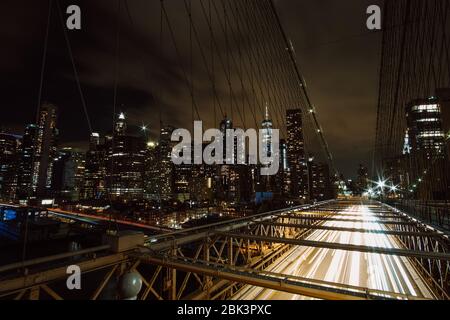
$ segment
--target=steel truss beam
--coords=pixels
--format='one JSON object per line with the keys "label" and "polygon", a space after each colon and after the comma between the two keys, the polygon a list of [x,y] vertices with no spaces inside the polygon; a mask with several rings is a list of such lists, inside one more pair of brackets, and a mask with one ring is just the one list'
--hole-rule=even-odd
{"label": "steel truss beam", "polygon": [[308,220],[309,221],[337,221],[341,222],[362,223],[375,223],[389,225],[418,225],[414,222],[404,221],[380,220],[376,220],[358,219],[340,219],[333,217],[321,217],[323,216],[318,217],[314,216],[302,215],[288,214],[290,215],[283,215],[277,216],[277,218],[286,219]]}
{"label": "steel truss beam", "polygon": [[284,238],[278,238],[244,234],[222,233],[217,233],[218,235],[235,238],[267,243],[280,243],[298,246],[313,247],[338,250],[362,252],[365,253],[371,253],[400,256],[416,258],[440,260],[450,261],[450,253],[428,252],[416,251],[401,249],[372,247],[356,245],[343,244],[326,242],[303,240]]}
{"label": "steel truss beam", "polygon": [[268,226],[281,227],[287,228],[302,229],[323,230],[332,231],[347,232],[360,233],[381,234],[386,235],[401,236],[424,237],[431,237],[440,238],[441,236],[435,233],[431,232],[417,232],[397,231],[383,230],[365,229],[351,228],[337,227],[316,225],[298,224],[287,223],[265,222],[261,222],[260,224]]}
{"label": "steel truss beam", "polygon": [[357,300],[380,299],[417,299],[417,298],[399,294],[343,285],[335,283],[331,283],[323,281],[318,281],[292,276],[243,268],[211,263],[209,262],[177,257],[159,257],[152,254],[145,254],[140,256],[142,263],[146,263],[204,275],[239,283],[305,296],[319,299],[332,300]]}
{"label": "steel truss beam", "polygon": [[[2,280],[0,288],[0,296],[8,296],[17,292],[19,295],[21,291],[30,290],[34,288],[38,288],[51,282],[63,279],[67,277],[67,266],[57,268],[40,272],[33,274],[8,280]],[[125,254],[120,254],[110,255],[89,260],[77,262],[77,264],[80,268],[82,273],[87,273],[116,266],[121,263],[127,262],[130,258]],[[93,297],[96,298],[99,294],[94,293]],[[44,286],[44,291],[47,291]]]}
{"label": "steel truss beam", "polygon": [[[345,207],[341,207],[329,208],[331,207],[320,209],[322,208],[313,209],[309,210],[310,212],[317,213],[322,213],[320,212],[326,213],[330,212],[333,213],[337,212],[352,213],[357,213],[361,211],[355,210],[347,210],[348,207],[343,206]],[[393,211],[383,210],[373,210],[372,208],[371,213],[375,215],[391,214],[392,212]]]}
{"label": "steel truss beam", "polygon": [[[341,212],[343,211],[323,212],[314,212],[306,211],[301,213],[301,215],[305,215],[329,217],[345,217],[343,218],[350,217],[362,217],[362,215],[360,214],[344,213]],[[385,214],[381,215],[373,215],[369,216],[372,218],[383,219],[407,219],[406,217],[394,214]]]}

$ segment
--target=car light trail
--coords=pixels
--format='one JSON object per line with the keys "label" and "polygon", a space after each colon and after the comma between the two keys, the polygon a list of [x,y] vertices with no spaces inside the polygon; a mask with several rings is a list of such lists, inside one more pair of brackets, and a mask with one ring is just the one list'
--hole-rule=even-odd
{"label": "car light trail", "polygon": [[[269,267],[268,271],[311,279],[320,280],[371,289],[397,293],[422,298],[434,298],[431,292],[417,274],[408,258],[376,254],[296,246],[289,251],[275,263]],[[309,240],[387,248],[402,248],[400,242],[393,236],[384,234],[330,231],[326,230],[317,230],[305,239]],[[359,215],[365,222],[354,222],[344,219],[323,222],[323,226],[376,230],[388,230],[385,226],[378,222],[378,217],[372,212],[368,206],[360,205],[349,207],[339,213],[343,215],[350,213]],[[309,298],[256,287],[245,286],[235,295],[234,299],[249,300],[300,300]],[[339,215],[333,217],[339,218]]]}

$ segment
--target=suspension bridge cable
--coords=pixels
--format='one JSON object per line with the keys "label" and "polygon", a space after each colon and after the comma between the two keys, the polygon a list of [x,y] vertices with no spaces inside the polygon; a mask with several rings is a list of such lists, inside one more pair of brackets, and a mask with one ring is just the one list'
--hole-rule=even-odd
{"label": "suspension bridge cable", "polygon": [[77,88],[80,95],[81,102],[90,133],[92,134],[93,131],[90,119],[84,94],[81,86],[81,82],[79,76],[72,49],[71,45],[65,24],[59,0],[57,0],[57,9],[60,19],[61,25],[63,29],[64,36],[69,55],[73,70]]}
{"label": "suspension bridge cable", "polygon": [[[300,72],[298,65],[296,61],[295,56],[283,27],[274,3],[273,0],[266,0],[269,1],[272,7],[273,13],[276,18],[278,25],[279,30],[283,37],[286,44],[292,60],[292,64],[297,74],[297,78],[300,87],[307,102],[308,108],[313,108],[309,95],[306,89],[306,85]],[[311,113],[315,127],[317,128],[317,133],[319,134],[321,142],[331,166],[331,169],[335,172],[337,172],[336,168],[334,164],[334,160],[329,148],[328,144],[323,133],[323,131],[319,123],[316,113]]]}

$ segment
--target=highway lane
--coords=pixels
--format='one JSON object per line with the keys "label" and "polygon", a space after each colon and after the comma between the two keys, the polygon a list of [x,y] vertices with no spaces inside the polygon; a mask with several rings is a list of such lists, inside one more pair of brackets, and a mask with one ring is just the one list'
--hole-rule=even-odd
{"label": "highway lane", "polygon": [[[295,247],[289,251],[267,270],[273,272],[283,274],[372,289],[399,293],[420,298],[434,298],[407,258],[375,254],[315,248]],[[382,234],[356,233],[322,230],[316,230],[306,240],[330,242],[388,248],[402,248],[396,237]],[[379,220],[369,207],[364,205],[348,206],[341,214],[356,214],[369,222],[329,221],[325,222],[323,226],[379,230],[386,230],[385,226],[377,222]],[[309,298],[257,287],[246,286],[235,295],[234,299],[247,300],[301,300]]]}
{"label": "highway lane", "polygon": [[[58,217],[66,218],[84,221],[95,224],[101,222],[109,222],[112,220],[108,217],[102,216],[82,213],[65,211],[60,209],[50,209],[49,213]],[[147,224],[125,220],[119,219],[115,219],[112,223],[122,225],[126,227],[131,227],[139,229],[143,231],[149,231],[161,233],[166,232],[173,231],[165,228],[152,226]]]}

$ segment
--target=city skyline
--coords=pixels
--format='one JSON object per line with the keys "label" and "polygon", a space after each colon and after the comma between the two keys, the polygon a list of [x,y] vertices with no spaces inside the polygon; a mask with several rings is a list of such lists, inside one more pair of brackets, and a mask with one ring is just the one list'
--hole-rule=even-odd
{"label": "city skyline", "polygon": [[[358,163],[370,164],[374,133],[370,130],[376,114],[376,98],[378,51],[381,44],[380,34],[368,32],[365,26],[365,15],[366,1],[354,1],[349,4],[330,0],[320,4],[310,2],[280,1],[276,3],[289,34],[319,117],[339,170],[347,176],[353,176]],[[191,124],[185,120],[191,118],[191,101],[183,86],[182,75],[177,64],[189,65],[188,51],[184,50],[183,62],[177,61],[166,25],[162,50],[159,41],[159,9],[152,8],[153,4],[139,1],[131,1],[129,10],[134,22],[129,21],[124,7],[121,8],[121,30],[120,65],[116,108],[125,112],[136,130],[143,124],[147,125],[153,138],[158,136],[161,113],[163,122],[177,127],[188,128]],[[69,33],[90,120],[94,132],[106,132],[112,128],[114,86],[116,15],[115,8],[107,8],[103,0],[93,3],[80,3],[89,13],[83,20],[83,28],[77,33]],[[0,64],[2,75],[8,78],[5,102],[15,109],[3,118],[1,125],[8,127],[14,132],[21,133],[24,122],[32,123],[36,113],[39,77],[42,58],[42,43],[45,37],[46,6],[28,4],[26,11],[20,10],[16,3],[9,5],[10,10],[17,11],[17,19],[22,21],[23,29],[4,31],[12,42],[1,54],[0,60],[10,62]],[[71,128],[61,133],[61,142],[66,146],[80,147],[87,151],[90,134],[74,78],[70,61],[57,15],[53,14],[49,40],[49,48],[42,99],[62,107],[60,122],[62,127]],[[215,120],[212,110],[213,103],[210,97],[206,97],[200,88],[197,97],[201,115],[210,127],[216,127],[221,119],[218,115]],[[206,77],[199,58],[195,58],[195,83],[203,83]],[[162,113],[154,101],[154,94],[164,91]],[[145,26],[143,12],[154,12],[154,23]],[[371,79],[362,81],[358,73],[361,68],[367,69]],[[33,39],[23,31],[34,21]],[[175,31],[179,31],[183,20],[174,15]],[[338,97],[346,95],[350,89],[353,93],[353,101],[346,101]],[[306,26],[315,25],[315,36],[304,32]],[[18,62],[25,66],[11,74],[9,70]],[[18,94],[22,88],[27,88],[32,94],[25,96]],[[26,21],[27,10],[33,11],[32,20]],[[235,107],[233,122],[241,122]],[[27,46],[27,57],[23,56],[21,44]],[[185,10],[181,7],[167,9],[175,12]],[[346,70],[341,69],[339,61],[346,62]],[[91,52],[92,59],[87,57],[82,52]],[[364,123],[352,121],[364,118]],[[331,55],[334,63],[327,63]],[[285,108],[294,108],[300,106],[289,105]],[[258,114],[262,121],[263,111]],[[228,115],[233,114],[228,106]],[[329,25],[340,25],[337,29]],[[176,99],[169,98],[172,93]],[[351,160],[349,154],[354,154]]]}
{"label": "city skyline", "polygon": [[267,312],[273,301],[288,300],[286,311],[306,305],[292,300],[450,300],[450,32],[450,0],[320,0],[44,0],[40,1],[4,0],[9,9],[1,20],[8,27],[0,30],[0,74],[3,110],[0,122],[0,300],[110,300],[173,301],[163,306],[165,315],[219,317],[219,307],[206,307],[220,301],[223,316],[278,315],[279,311]]}
{"label": "city skyline", "polygon": [[[59,115],[57,105],[45,104],[40,107],[37,124],[27,124],[23,137],[1,131],[0,148],[6,156],[1,157],[0,186],[0,195],[4,200],[26,203],[52,200],[55,205],[80,201],[90,202],[103,201],[122,203],[141,201],[194,201],[216,204],[218,200],[236,204],[259,204],[263,201],[280,200],[320,201],[332,198],[335,193],[332,186],[336,178],[326,163],[317,163],[312,155],[307,156],[305,152],[303,117],[300,109],[286,110],[287,140],[280,140],[271,120],[268,104],[261,125],[260,142],[250,141],[253,135],[234,127],[232,121],[225,117],[216,131],[222,134],[212,139],[222,139],[220,146],[222,159],[217,159],[217,147],[204,140],[200,143],[202,153],[209,149],[210,158],[207,163],[199,160],[180,163],[179,158],[185,159],[185,152],[190,153],[189,159],[193,159],[198,151],[197,142],[179,141],[179,130],[169,125],[162,126],[159,137],[155,140],[150,140],[144,127],[137,135],[130,132],[127,116],[122,112],[116,115],[113,133],[92,133],[89,142],[89,150],[83,151],[58,145],[60,131],[57,122]],[[246,149],[246,135],[249,143],[257,150]],[[232,136],[233,144],[230,148],[228,134]],[[190,143],[188,150],[183,144]],[[259,135],[255,131],[254,140]],[[201,194],[209,196],[202,198]]]}

